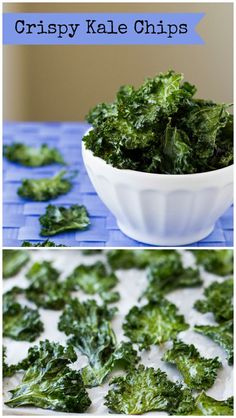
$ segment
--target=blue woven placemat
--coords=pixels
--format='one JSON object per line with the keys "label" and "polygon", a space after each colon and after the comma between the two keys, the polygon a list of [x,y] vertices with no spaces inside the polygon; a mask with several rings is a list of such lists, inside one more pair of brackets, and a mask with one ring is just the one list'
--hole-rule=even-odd
{"label": "blue woven placemat", "polygon": [[[89,126],[85,123],[44,123],[21,122],[17,123],[4,123],[3,130],[3,144],[10,144],[14,142],[22,142],[26,144],[38,146],[44,143],[58,148],[71,169],[79,169],[79,174],[74,180],[74,186],[68,194],[61,196],[51,203],[66,206],[73,204],[84,204],[87,208],[91,218],[91,227],[86,231],[71,232],[63,233],[52,238],[55,243],[68,246],[85,247],[95,246],[104,247],[115,247],[146,246],[146,245],[127,237],[118,229],[115,219],[98,197],[87,175],[81,156],[81,138]],[[16,193],[22,178],[37,178],[51,176],[60,170],[62,166],[56,164],[39,168],[27,168],[4,160],[3,167],[3,243],[4,247],[20,246],[24,240],[34,243],[44,240],[39,235],[40,227],[38,218],[44,211],[49,202],[32,202],[21,199]],[[231,206],[218,221],[212,234],[203,240],[190,246],[233,246],[233,210]]]}

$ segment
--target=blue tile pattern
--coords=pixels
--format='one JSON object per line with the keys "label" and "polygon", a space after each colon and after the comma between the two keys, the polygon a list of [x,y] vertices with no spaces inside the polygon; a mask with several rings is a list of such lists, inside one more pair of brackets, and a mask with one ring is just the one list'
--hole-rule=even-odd
{"label": "blue tile pattern", "polygon": [[[39,146],[44,143],[56,147],[60,150],[71,170],[75,169],[80,172],[73,182],[73,188],[68,194],[61,196],[50,202],[58,205],[69,206],[73,204],[84,204],[87,208],[91,218],[91,227],[85,231],[64,232],[52,238],[56,244],[62,244],[74,247],[99,247],[113,247],[148,246],[124,235],[118,228],[115,219],[98,197],[87,175],[81,156],[81,139],[88,127],[87,123],[77,122],[65,123],[55,122],[43,123],[25,122],[9,123],[5,122],[3,129],[3,144],[10,144],[14,142],[22,142],[26,144]],[[24,200],[16,194],[22,178],[37,178],[51,176],[60,170],[61,166],[56,164],[39,168],[28,168],[9,162],[4,158],[3,169],[3,245],[9,247],[18,247],[25,239],[35,243],[43,240],[39,234],[40,228],[38,217],[45,212],[48,202],[32,202]],[[212,234],[203,240],[190,245],[200,247],[233,246],[233,207],[230,207],[218,221]]]}

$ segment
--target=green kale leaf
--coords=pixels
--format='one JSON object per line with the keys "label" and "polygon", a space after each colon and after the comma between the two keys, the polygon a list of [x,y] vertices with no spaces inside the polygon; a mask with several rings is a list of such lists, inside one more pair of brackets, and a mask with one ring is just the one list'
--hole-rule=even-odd
{"label": "green kale leaf", "polygon": [[104,305],[100,306],[93,300],[88,300],[82,303],[74,299],[65,308],[60,318],[58,326],[59,330],[65,332],[65,334],[71,336],[69,342],[81,351],[80,352],[88,358],[88,366],[82,369],[82,374],[85,385],[90,387],[100,385],[111,371],[116,367],[123,369],[127,369],[134,366],[139,360],[137,353],[133,348],[131,344],[122,342],[117,345],[116,337],[112,329],[110,322],[116,312],[116,308],[109,309]]}
{"label": "green kale leaf", "polygon": [[29,261],[30,257],[28,252],[23,250],[3,250],[3,278],[9,278],[15,276],[28,261]]}
{"label": "green kale leaf", "polygon": [[22,165],[32,167],[38,167],[47,165],[55,163],[65,164],[64,159],[56,148],[49,148],[46,144],[42,144],[39,148],[33,147],[20,143],[14,143],[11,145],[5,145],[3,149],[4,156],[10,161],[16,162]]}
{"label": "green kale leaf", "polygon": [[211,101],[198,99],[193,97],[196,92],[196,87],[187,82],[183,82],[184,75],[169,71],[146,80],[139,88],[127,85],[120,88],[113,103],[109,104],[103,103],[99,104],[89,112],[87,119],[94,127],[84,136],[85,147],[111,165],[120,169],[129,169],[144,172],[167,174],[185,174],[209,171],[228,166],[233,162],[233,121],[232,116],[228,111],[228,105],[215,103]]}
{"label": "green kale leaf", "polygon": [[99,294],[101,298],[106,300],[106,302],[111,301],[111,302],[119,300],[119,294],[109,291],[116,286],[118,282],[118,279],[114,273],[109,273],[105,265],[101,261],[97,261],[94,265],[80,265],[75,268],[71,274],[67,279],[68,287],[72,290],[77,290],[81,289],[86,293],[90,295]]}
{"label": "green kale leaf", "polygon": [[113,250],[107,251],[107,258],[109,264],[113,270],[122,269],[130,269],[132,268],[143,269],[150,265],[150,264],[155,263],[160,259],[166,259],[169,255],[173,255],[176,259],[176,260],[181,258],[180,254],[174,250],[161,250]]}
{"label": "green kale leaf", "polygon": [[57,245],[54,242],[47,239],[48,240],[46,240],[42,242],[34,243],[34,244],[28,241],[24,241],[21,246],[24,247],[66,247],[66,246],[61,244]]}
{"label": "green kale leaf", "polygon": [[206,325],[195,325],[194,329],[195,331],[204,335],[210,338],[224,349],[226,353],[229,365],[233,365],[233,353],[234,349],[233,342],[233,322],[234,321],[230,320],[218,325],[214,326]]}
{"label": "green kale leaf", "polygon": [[183,411],[181,404],[175,415],[203,416],[234,416],[233,405],[233,397],[228,398],[227,400],[223,400],[219,401],[209,396],[205,392],[201,392],[193,402],[185,406]]}
{"label": "green kale leaf", "polygon": [[180,258],[176,257],[177,253],[175,253],[163,258],[163,257],[149,267],[147,274],[148,281],[148,285],[146,290],[144,294],[149,299],[153,299],[156,295],[161,294],[166,294],[179,288],[192,287],[200,286],[203,282],[198,269],[194,269],[190,267],[184,268],[183,264]]}
{"label": "green kale leaf", "polygon": [[29,300],[34,302],[37,306],[42,307],[48,309],[59,310],[63,308],[70,298],[70,293],[66,281],[59,281],[59,272],[53,267],[51,262],[47,261],[43,261],[34,263],[26,275],[26,277],[30,280],[31,284],[25,291],[26,296]]}
{"label": "green kale leaf", "polygon": [[207,271],[214,274],[221,276],[229,275],[233,273],[233,250],[207,250],[209,251],[201,250],[191,250],[195,257],[198,265],[202,265],[205,269]]}
{"label": "green kale leaf", "polygon": [[32,283],[35,282],[40,282],[55,281],[59,278],[60,272],[52,266],[52,262],[48,261],[42,261],[40,262],[36,262],[31,266],[29,270],[26,274],[26,276]]}
{"label": "green kale leaf", "polygon": [[41,236],[50,236],[55,235],[62,232],[72,230],[83,230],[87,228],[90,224],[89,217],[85,206],[73,205],[69,208],[61,207],[57,207],[53,205],[48,205],[46,209],[46,213],[39,218],[40,223],[42,227],[40,233]]}
{"label": "green kale leaf", "polygon": [[152,344],[158,345],[175,338],[179,332],[186,330],[189,326],[185,321],[184,316],[179,314],[176,306],[168,301],[164,297],[160,297],[159,300],[151,301],[147,304],[140,307],[134,306],[128,313],[125,318],[125,322],[123,325],[125,335],[134,343],[138,343],[141,349],[149,349]]}
{"label": "green kale leaf", "polygon": [[77,357],[72,347],[63,347],[57,343],[53,343],[47,340],[39,342],[39,346],[31,347],[28,352],[28,356],[22,364],[22,368],[26,369],[22,381],[15,389],[11,390],[12,397],[9,401],[5,402],[8,406],[13,408],[23,406],[33,406],[41,408],[64,412],[72,412],[76,413],[85,412],[91,404],[91,402],[84,386],[80,372],[72,369],[68,366],[76,361]]}
{"label": "green kale leaf", "polygon": [[183,389],[181,385],[170,381],[167,377],[166,373],[159,369],[155,370],[150,367],[146,367],[143,365],[139,365],[137,369],[131,369],[125,376],[115,377],[110,383],[112,386],[105,398],[106,400],[105,404],[113,413],[121,413],[131,415],[139,415],[151,411],[165,411],[171,414],[178,408],[179,404],[185,400],[185,407],[191,408],[190,406],[193,401],[190,391],[187,389]]}
{"label": "green kale leaf", "polygon": [[72,173],[66,177],[67,171],[63,170],[51,178],[31,179],[23,179],[21,187],[18,190],[18,195],[24,198],[30,199],[36,201],[47,201],[54,198],[58,197],[60,195],[68,193],[71,190],[72,186],[71,180],[77,175],[77,171]]}
{"label": "green kale leaf", "polygon": [[204,293],[205,299],[199,300],[195,302],[194,306],[199,312],[203,313],[212,312],[214,316],[216,321],[220,323],[229,320],[233,318],[233,306],[232,302],[233,296],[233,280],[234,279],[230,278],[221,282],[213,282],[209,287],[205,288]]}
{"label": "green kale leaf", "polygon": [[21,288],[14,287],[3,295],[3,335],[12,339],[20,341],[27,341],[32,342],[36,340],[44,329],[43,323],[41,322],[39,313],[37,309],[32,309],[27,306],[23,306],[17,302],[17,295],[23,292]]}
{"label": "green kale leaf", "polygon": [[217,376],[218,369],[222,366],[218,358],[213,358],[207,359],[201,356],[196,347],[192,344],[188,345],[181,341],[175,340],[171,349],[166,351],[162,359],[166,361],[176,365],[177,368],[183,376],[184,381],[189,388],[197,390],[208,389],[213,385],[215,380]]}

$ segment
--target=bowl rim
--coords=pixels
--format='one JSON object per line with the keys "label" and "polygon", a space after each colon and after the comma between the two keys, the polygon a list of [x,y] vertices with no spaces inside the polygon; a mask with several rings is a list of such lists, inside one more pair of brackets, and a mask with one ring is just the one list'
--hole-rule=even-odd
{"label": "bowl rim", "polygon": [[231,171],[234,167],[234,164],[215,170],[208,171],[199,173],[181,174],[167,174],[151,173],[128,169],[121,169],[113,166],[100,157],[94,155],[92,151],[88,147],[87,149],[84,142],[84,138],[89,132],[94,129],[91,126],[84,134],[82,138],[82,150],[88,154],[90,158],[92,158],[98,162],[101,165],[110,169],[117,173],[121,173],[129,175],[136,176],[148,177],[153,179],[158,176],[158,178],[166,178],[177,179],[175,178],[181,179],[185,178],[186,179],[196,178],[200,178],[204,176],[212,176],[220,174],[227,171]]}

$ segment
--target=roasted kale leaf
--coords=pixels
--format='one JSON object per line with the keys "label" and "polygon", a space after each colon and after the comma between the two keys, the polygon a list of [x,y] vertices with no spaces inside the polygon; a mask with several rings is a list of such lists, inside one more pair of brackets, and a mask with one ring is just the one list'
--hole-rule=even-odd
{"label": "roasted kale leaf", "polygon": [[59,271],[53,267],[51,262],[47,261],[43,261],[34,263],[26,275],[26,277],[30,280],[31,284],[25,291],[26,296],[29,300],[34,302],[37,306],[42,307],[48,309],[58,310],[63,308],[70,298],[70,293],[67,285],[65,281],[59,281]]}
{"label": "roasted kale leaf", "polygon": [[175,340],[173,344],[172,348],[165,352],[163,359],[164,360],[171,363],[175,365],[182,375],[185,382],[189,388],[197,390],[208,389],[213,385],[215,380],[217,376],[218,369],[222,366],[218,358],[211,358],[207,359],[201,356],[199,352],[193,344],[188,345],[181,341]]}
{"label": "roasted kale leaf", "polygon": [[105,265],[101,261],[97,261],[94,265],[84,265],[82,264],[76,267],[71,274],[67,279],[68,287],[72,290],[77,290],[81,289],[86,293],[90,295],[99,294],[106,302],[110,301],[113,302],[118,300],[119,296],[118,292],[110,292],[118,283],[118,279],[114,273],[109,273]]}
{"label": "roasted kale leaf", "polygon": [[47,239],[48,240],[44,240],[46,241],[36,243],[32,243],[28,241],[24,241],[21,246],[24,247],[66,247],[66,246],[61,244],[57,245],[52,241]]}
{"label": "roasted kale leaf", "polygon": [[205,299],[199,300],[195,302],[194,306],[199,312],[203,313],[212,312],[214,316],[216,321],[220,323],[228,320],[233,319],[233,306],[232,302],[233,296],[233,280],[234,279],[230,278],[221,282],[213,282],[209,287],[205,288],[204,293]]}
{"label": "roasted kale leaf", "polygon": [[60,272],[52,266],[52,262],[48,261],[42,261],[40,262],[36,262],[31,266],[29,270],[26,274],[26,276],[32,283],[35,282],[40,282],[55,281],[59,278]]}
{"label": "roasted kale leaf", "polygon": [[3,278],[9,278],[15,276],[28,261],[29,261],[30,257],[28,252],[23,250],[3,250]]}
{"label": "roasted kale leaf", "polygon": [[183,409],[181,403],[175,414],[178,415],[203,416],[233,416],[234,413],[233,408],[233,397],[231,397],[226,400],[217,400],[205,394],[205,392],[201,392],[193,402],[191,405],[191,403],[185,404]]}
{"label": "roasted kale leaf", "polygon": [[181,385],[170,381],[167,377],[166,373],[159,369],[155,370],[151,367],[146,367],[143,365],[139,365],[137,369],[131,369],[125,376],[115,377],[110,383],[112,386],[105,398],[106,400],[105,404],[111,412],[133,415],[139,415],[151,411],[165,411],[172,415],[173,412],[178,409],[180,403],[185,401],[185,407],[190,409],[190,406],[193,401],[190,391],[187,389],[183,389]]}
{"label": "roasted kale leaf", "polygon": [[191,250],[196,259],[197,264],[202,265],[208,272],[222,276],[228,275],[233,273],[233,251],[231,250]]}
{"label": "roasted kale leaf", "polygon": [[87,228],[90,224],[89,217],[85,206],[73,205],[69,208],[62,207],[58,207],[53,205],[48,205],[46,209],[46,213],[39,218],[40,223],[42,227],[40,232],[41,236],[50,236],[55,235],[59,233],[71,230],[83,230]]}
{"label": "roasted kale leaf", "polygon": [[130,343],[123,343],[117,344],[116,337],[112,329],[110,321],[113,317],[117,309],[109,309],[104,305],[99,305],[93,300],[88,300],[82,303],[74,298],[65,308],[60,318],[58,326],[59,330],[65,332],[65,334],[71,336],[69,342],[81,351],[80,352],[88,358],[88,366],[82,369],[83,380],[86,386],[96,386],[101,384],[109,373],[116,367],[123,369],[127,369],[133,367],[140,359]]}
{"label": "roasted kale leaf", "polygon": [[15,287],[3,295],[3,335],[12,339],[20,341],[22,340],[32,342],[36,340],[44,329],[43,323],[41,322],[39,313],[37,309],[32,309],[27,306],[22,306],[17,300],[17,295],[22,293],[22,289]]}
{"label": "roasted kale leaf", "polygon": [[225,351],[226,352],[229,365],[233,365],[233,339],[234,341],[233,334],[233,322],[234,321],[230,320],[223,323],[219,325],[210,326],[212,325],[195,325],[194,330],[210,338],[215,342],[221,346]]}
{"label": "roasted kale leaf", "polygon": [[73,347],[64,347],[57,343],[50,342],[46,340],[40,342],[38,346],[31,347],[28,352],[28,356],[22,363],[22,367],[25,371],[22,381],[15,389],[11,390],[12,397],[9,401],[5,402],[8,406],[13,408],[23,406],[33,406],[58,411],[79,413],[87,410],[91,402],[84,386],[80,372],[72,369],[68,366],[76,361],[77,357]]}
{"label": "roasted kale leaf", "polygon": [[143,269],[151,264],[156,262],[160,259],[166,259],[170,254],[174,254],[176,260],[181,258],[179,253],[173,250],[161,250],[113,250],[107,251],[107,258],[109,264],[113,270],[122,269],[129,269],[134,268]]}
{"label": "roasted kale leaf", "polygon": [[178,253],[170,254],[170,255],[160,259],[149,267],[147,274],[148,284],[147,288],[144,293],[147,298],[151,299],[155,298],[157,294],[166,294],[179,288],[192,287],[200,286],[203,282],[200,276],[199,270],[191,267],[185,268],[180,258],[175,255]]}
{"label": "roasted kale leaf", "polygon": [[65,164],[64,159],[56,148],[49,148],[46,144],[42,144],[39,148],[33,147],[20,143],[14,143],[11,145],[5,145],[3,149],[4,156],[10,161],[16,162],[22,165],[32,167],[38,167],[47,165],[55,163]]}
{"label": "roasted kale leaf", "polygon": [[47,201],[54,198],[58,197],[60,195],[68,193],[72,189],[72,184],[71,180],[77,175],[77,172],[73,172],[68,176],[67,170],[62,170],[57,174],[50,178],[32,179],[23,179],[21,187],[18,190],[18,195],[24,198],[30,199],[36,201]]}
{"label": "roasted kale leaf", "polygon": [[158,345],[175,338],[179,332],[186,330],[189,326],[186,323],[183,315],[180,315],[176,306],[168,301],[163,296],[153,301],[151,301],[147,304],[141,307],[134,306],[125,317],[125,321],[123,327],[125,335],[134,343],[138,343],[141,349],[149,349],[152,344]]}
{"label": "roasted kale leaf", "polygon": [[183,75],[168,71],[146,80],[137,90],[133,86],[127,85],[120,88],[113,103],[109,104],[101,103],[89,112],[86,120],[93,125],[93,129],[88,132],[84,138],[85,147],[104,160],[109,164],[120,169],[129,169],[143,172],[167,174],[188,174],[215,170],[232,164],[233,158],[233,121],[232,116],[228,111],[229,106],[224,104],[218,104],[208,100],[197,99],[193,97],[196,92],[195,86],[183,81]]}

